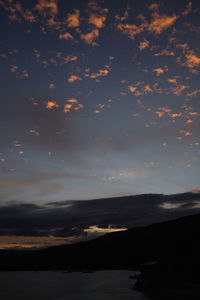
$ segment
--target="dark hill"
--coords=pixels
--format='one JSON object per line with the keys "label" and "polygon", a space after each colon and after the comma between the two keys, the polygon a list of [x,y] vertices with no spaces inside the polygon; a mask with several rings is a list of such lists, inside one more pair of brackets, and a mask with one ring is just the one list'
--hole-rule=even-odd
{"label": "dark hill", "polygon": [[45,270],[49,269],[82,270],[109,269],[137,269],[142,264],[149,261],[195,261],[197,266],[199,264],[200,242],[199,244],[200,230],[200,214],[189,216],[174,220],[155,224],[144,227],[138,227],[122,232],[111,233],[90,241],[75,243],[77,244],[59,246],[33,251],[0,251],[0,270]]}

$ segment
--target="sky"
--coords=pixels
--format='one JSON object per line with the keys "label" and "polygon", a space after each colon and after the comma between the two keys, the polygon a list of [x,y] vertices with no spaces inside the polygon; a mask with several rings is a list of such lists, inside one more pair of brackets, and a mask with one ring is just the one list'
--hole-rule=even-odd
{"label": "sky", "polygon": [[200,84],[199,80],[200,54],[200,6],[198,0],[166,0],[161,1],[139,0],[66,1],[62,0],[0,0],[0,95],[1,99],[0,120],[0,206],[21,204],[28,205],[43,205],[57,201],[86,200],[148,193],[171,194],[200,190],[199,177],[200,164],[199,117],[199,108]]}

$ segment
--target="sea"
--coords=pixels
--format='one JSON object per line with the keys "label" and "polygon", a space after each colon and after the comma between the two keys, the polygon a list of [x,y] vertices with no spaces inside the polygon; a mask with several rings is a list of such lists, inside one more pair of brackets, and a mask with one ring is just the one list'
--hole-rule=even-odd
{"label": "sea", "polygon": [[136,279],[130,278],[135,276],[138,272],[130,271],[113,270],[111,271],[100,271],[89,273],[75,272],[70,273],[57,271],[19,271],[9,272],[11,271],[0,272],[0,300],[76,300],[143,300],[148,299],[144,294],[133,290],[133,286]]}

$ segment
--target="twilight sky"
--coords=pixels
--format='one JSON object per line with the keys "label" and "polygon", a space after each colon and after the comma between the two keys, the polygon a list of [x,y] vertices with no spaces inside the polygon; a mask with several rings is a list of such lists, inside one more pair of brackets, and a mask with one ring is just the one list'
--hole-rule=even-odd
{"label": "twilight sky", "polygon": [[199,78],[200,56],[200,6],[198,0],[188,1],[113,0],[91,1],[38,0],[30,1],[0,0],[0,62],[1,90],[0,128],[1,132],[0,147],[0,205],[18,202],[40,204],[64,200],[82,200],[143,193],[181,193],[199,188],[200,153],[199,130],[199,108],[200,82]]}

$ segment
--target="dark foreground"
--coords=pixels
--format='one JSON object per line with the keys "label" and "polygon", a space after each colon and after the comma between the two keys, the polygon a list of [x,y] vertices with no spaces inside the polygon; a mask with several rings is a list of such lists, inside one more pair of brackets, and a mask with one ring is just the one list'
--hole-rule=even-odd
{"label": "dark foreground", "polygon": [[24,272],[22,271],[11,271],[7,272],[0,272],[0,299],[3,300],[79,300],[145,300],[146,298],[144,294],[138,291],[132,290],[133,280],[129,277],[134,273],[130,271],[100,271],[93,273],[82,273],[78,272],[68,273],[48,271],[35,272],[29,271]]}
{"label": "dark foreground", "polygon": [[[138,269],[141,270],[141,275],[138,279],[134,289],[148,293],[149,295],[153,293],[154,298],[159,291],[165,290],[169,292],[172,290],[175,296],[175,291],[184,294],[188,293],[188,299],[200,299],[200,277],[199,273],[200,267],[200,245],[199,241],[200,233],[200,214],[192,216],[185,217],[175,220],[151,225],[144,227],[138,227],[124,232],[120,232],[109,234],[91,241],[83,242],[66,246],[60,246],[34,251],[0,251],[0,270],[66,270],[70,271],[85,270],[91,271],[95,270],[124,269],[134,270]],[[165,299],[163,295],[162,299]],[[173,299],[171,295],[170,299]]]}

